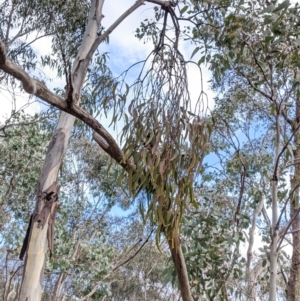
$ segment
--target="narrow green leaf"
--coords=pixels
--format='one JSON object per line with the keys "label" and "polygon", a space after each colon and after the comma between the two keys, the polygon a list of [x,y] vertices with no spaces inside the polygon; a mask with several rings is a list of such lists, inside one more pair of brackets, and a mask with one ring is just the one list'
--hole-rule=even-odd
{"label": "narrow green leaf", "polygon": [[200,60],[198,62],[199,67],[205,60],[205,56],[206,55],[202,56]]}
{"label": "narrow green leaf", "polygon": [[273,10],[273,13],[275,13],[283,9],[285,9],[289,7],[290,6],[290,2],[291,1],[287,0],[283,2],[278,6],[278,7]]}
{"label": "narrow green leaf", "polygon": [[193,52],[191,56],[191,60],[195,54],[200,50],[200,47],[196,47]]}
{"label": "narrow green leaf", "polygon": [[180,15],[184,14],[187,10],[189,8],[188,5],[184,6],[180,11]]}
{"label": "narrow green leaf", "polygon": [[260,14],[269,13],[273,11],[275,7],[273,4],[271,5],[270,5],[266,8],[261,11]]}

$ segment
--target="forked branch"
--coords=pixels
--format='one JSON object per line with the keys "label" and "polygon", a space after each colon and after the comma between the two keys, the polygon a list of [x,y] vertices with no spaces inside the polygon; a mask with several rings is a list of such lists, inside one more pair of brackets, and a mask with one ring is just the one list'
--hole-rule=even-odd
{"label": "forked branch", "polygon": [[6,56],[5,45],[0,39],[0,69],[9,74],[20,81],[23,85],[24,90],[29,94],[34,95],[43,100],[49,104],[54,106],[59,109],[76,117],[81,120],[85,123],[99,135],[105,142],[109,147],[111,153],[114,154],[113,158],[119,162],[123,159],[122,152],[120,148],[115,140],[110,134],[96,119],[81,108],[74,104],[71,106],[62,98],[57,95],[48,89],[44,83],[32,77],[20,67],[8,59]]}

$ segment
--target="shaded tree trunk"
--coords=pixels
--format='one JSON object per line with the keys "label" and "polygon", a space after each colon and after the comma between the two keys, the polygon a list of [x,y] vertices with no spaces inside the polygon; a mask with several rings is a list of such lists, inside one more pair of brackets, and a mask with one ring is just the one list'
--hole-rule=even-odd
{"label": "shaded tree trunk", "polygon": [[294,195],[290,202],[290,216],[294,219],[291,226],[293,245],[292,257],[288,282],[287,287],[287,301],[300,301],[300,217],[297,213],[299,206],[299,187],[298,189],[300,178],[300,166],[299,162],[300,158],[300,132],[298,128],[298,124],[300,120],[300,101],[299,97],[296,101],[296,119],[292,128],[295,133],[294,141],[296,148],[293,152],[294,156],[294,173],[293,178],[291,181],[291,189],[294,190]]}
{"label": "shaded tree trunk", "polygon": [[[290,269],[290,273],[288,281],[287,290],[287,301],[299,301],[300,299],[300,230],[299,232],[300,226],[300,218],[299,213],[292,224],[292,231],[296,231],[292,233],[293,241],[293,249],[291,265]],[[292,202],[291,203],[291,216],[298,209],[299,205],[294,201]]]}
{"label": "shaded tree trunk", "polygon": [[254,301],[256,301],[256,285],[258,276],[260,275],[263,270],[262,261],[263,260],[259,260],[255,265],[250,271],[247,280],[247,292],[249,300]]}
{"label": "shaded tree trunk", "polygon": [[177,243],[173,244],[178,247],[176,249],[173,245],[172,247],[172,241],[168,240],[169,247],[172,257],[177,276],[182,298],[183,301],[193,301],[193,298],[191,293],[189,281],[188,276],[187,269],[184,257],[179,239],[178,239]]}

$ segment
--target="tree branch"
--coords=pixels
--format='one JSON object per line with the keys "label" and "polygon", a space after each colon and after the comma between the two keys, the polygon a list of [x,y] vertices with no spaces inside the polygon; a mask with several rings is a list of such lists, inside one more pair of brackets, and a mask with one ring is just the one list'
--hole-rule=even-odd
{"label": "tree branch", "polygon": [[139,0],[119,17],[104,33],[95,40],[90,50],[87,55],[88,58],[91,58],[98,47],[113,31],[121,22],[125,19],[134,11],[139,7],[144,4],[146,0]]}
{"label": "tree branch", "polygon": [[21,68],[14,63],[9,60],[6,56],[5,47],[4,43],[0,39],[0,69],[9,74],[20,81],[23,85],[24,90],[28,93],[32,94],[63,111],[72,115],[76,117],[84,122],[99,135],[102,137],[106,144],[103,144],[104,148],[109,151],[109,154],[112,154],[114,159],[119,163],[123,161],[123,154],[120,148],[117,143],[107,130],[92,116],[78,106],[74,104],[70,107],[66,101],[48,89],[45,84],[38,80],[32,77],[26,72]]}
{"label": "tree branch", "polygon": [[283,228],[282,230],[282,234],[280,236],[281,238],[279,242],[277,247],[277,251],[279,250],[282,243],[286,234],[292,223],[298,215],[300,211],[300,206],[296,211],[293,216],[290,220]]}
{"label": "tree branch", "polygon": [[[99,281],[96,284],[89,294],[79,299],[79,301],[83,301],[87,299],[93,295],[97,290],[100,284],[109,277],[120,267],[127,263],[135,257],[141,250],[149,240],[149,239],[153,232],[153,230],[152,230],[149,235],[143,243],[138,249],[135,253],[126,260],[125,261],[119,260],[106,276],[105,276]],[[141,241],[141,239],[131,248],[130,248],[129,252],[135,248]]]}
{"label": "tree branch", "polygon": [[147,2],[153,3],[159,5],[163,8],[175,7],[177,4],[172,1],[168,1],[156,0],[147,0]]}

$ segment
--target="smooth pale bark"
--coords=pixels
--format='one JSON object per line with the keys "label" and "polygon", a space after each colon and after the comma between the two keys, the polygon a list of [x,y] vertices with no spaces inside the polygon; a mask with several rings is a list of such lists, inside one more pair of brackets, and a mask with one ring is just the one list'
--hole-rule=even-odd
{"label": "smooth pale bark", "polygon": [[251,265],[253,257],[254,233],[255,234],[257,216],[259,215],[262,210],[264,203],[263,199],[262,199],[253,214],[251,227],[249,231],[249,243],[247,253],[246,275],[247,287],[247,292],[249,300],[254,301],[256,300],[256,291],[255,286],[259,273],[262,269],[262,265],[261,261],[257,262],[253,268],[251,268]]}
{"label": "smooth pale bark", "polygon": [[262,260],[259,260],[250,271],[248,275],[247,276],[247,286],[248,284],[247,291],[249,301],[256,301],[256,285],[258,276],[262,273],[263,269],[262,262]]}
{"label": "smooth pale bark", "polygon": [[300,99],[297,99],[296,104],[296,117],[293,129],[295,133],[294,139],[295,149],[293,150],[294,158],[294,173],[293,177],[291,181],[291,189],[294,190],[294,194],[290,202],[290,215],[293,220],[291,225],[293,244],[292,258],[289,277],[286,292],[287,290],[287,301],[300,301],[300,236],[300,217],[297,213],[299,206],[299,187],[298,187],[300,179],[300,166],[299,162],[300,158],[300,132],[298,127],[298,123],[300,120]]}
{"label": "smooth pale bark", "polygon": [[[49,238],[49,220],[56,218],[50,214],[57,208],[57,202],[51,203],[51,213],[46,216],[41,216],[46,205],[46,201],[41,197],[43,194],[58,193],[56,185],[58,172],[61,165],[75,119],[75,117],[62,111],[55,132],[49,145],[45,161],[40,176],[38,186],[38,196],[34,213],[32,226],[30,232],[20,294],[20,301],[37,301],[41,300],[42,290],[42,284],[47,251],[50,243]],[[87,54],[92,46],[97,36],[97,32],[102,18],[102,11],[103,1],[93,0],[86,31],[77,57],[72,70],[71,76],[72,80],[65,94],[68,95],[69,106],[77,105],[79,103],[80,93],[87,69],[83,63]],[[40,220],[45,217],[45,220],[41,226]],[[73,93],[69,95],[71,88]],[[51,186],[51,191],[48,190]]]}
{"label": "smooth pale bark", "polygon": [[[177,243],[174,243],[174,245],[172,245],[172,241],[168,240],[169,247],[172,257],[175,268],[177,274],[181,295],[183,301],[193,301],[193,298],[191,293],[189,281],[188,276],[187,269],[184,257],[179,239],[178,239]],[[177,247],[178,248],[173,247],[176,245]]]}
{"label": "smooth pale bark", "polygon": [[276,137],[275,158],[275,162],[272,182],[272,232],[271,241],[272,239],[270,254],[270,280],[269,297],[269,301],[276,301],[277,299],[276,294],[277,296],[277,277],[278,259],[278,255],[277,248],[279,240],[278,217],[278,164],[280,149],[280,123],[278,113],[276,119]]}
{"label": "smooth pale bark", "polygon": [[272,199],[273,197],[272,204],[273,208],[272,209],[272,243],[270,253],[270,288],[269,301],[276,301],[277,299],[276,295],[277,293],[277,276],[278,258],[277,247],[279,240],[279,236],[278,229],[276,229],[277,225],[278,216],[277,209],[277,203],[278,181],[273,180],[272,185]]}

